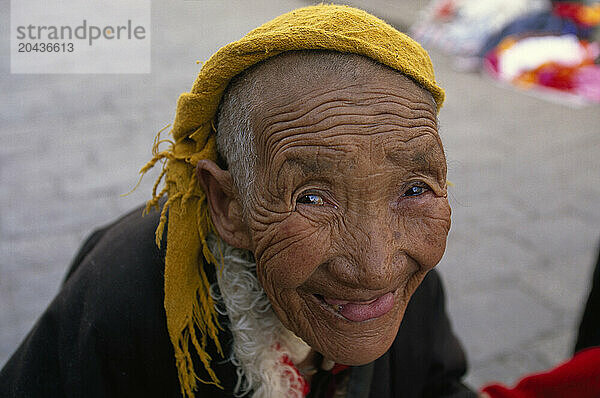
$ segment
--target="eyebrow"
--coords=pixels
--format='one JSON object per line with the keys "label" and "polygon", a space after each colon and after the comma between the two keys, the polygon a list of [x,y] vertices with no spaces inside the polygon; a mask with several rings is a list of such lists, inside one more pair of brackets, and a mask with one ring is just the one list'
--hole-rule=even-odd
{"label": "eyebrow", "polygon": [[321,173],[325,171],[329,171],[334,168],[334,163],[328,160],[321,158],[305,158],[295,156],[297,157],[291,157],[286,159],[282,165],[282,167],[287,164],[295,168],[300,170],[304,175],[308,175]]}
{"label": "eyebrow", "polygon": [[[430,155],[436,149],[432,148],[436,145],[436,142],[430,141],[432,138],[430,134],[422,134],[411,138],[403,143],[403,145],[407,146],[406,149],[385,151],[385,159],[397,165],[404,165],[409,164],[416,165],[420,167],[429,167],[432,159]],[[416,141],[421,141],[421,145],[416,146],[408,143],[413,140]]]}
{"label": "eyebrow", "polygon": [[428,152],[423,150],[414,150],[412,151],[392,151],[386,152],[385,156],[386,160],[399,165],[415,164],[422,167],[424,166],[428,166],[430,162]]}

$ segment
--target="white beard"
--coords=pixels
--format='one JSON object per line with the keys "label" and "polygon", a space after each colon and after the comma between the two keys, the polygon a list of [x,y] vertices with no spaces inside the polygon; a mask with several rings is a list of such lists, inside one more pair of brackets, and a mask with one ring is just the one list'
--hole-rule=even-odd
{"label": "white beard", "polygon": [[250,252],[231,247],[211,233],[207,238],[208,247],[218,262],[222,259],[223,267],[216,270],[218,289],[213,285],[211,291],[218,312],[228,317],[230,322],[228,326],[233,336],[232,350],[229,359],[235,366],[238,378],[234,391],[235,396],[240,397],[252,392],[252,398],[289,397],[303,397],[302,383],[297,377],[297,370],[281,360],[285,355],[296,365],[308,355],[311,348],[302,340],[283,326],[275,314],[267,297],[256,276],[256,265]]}

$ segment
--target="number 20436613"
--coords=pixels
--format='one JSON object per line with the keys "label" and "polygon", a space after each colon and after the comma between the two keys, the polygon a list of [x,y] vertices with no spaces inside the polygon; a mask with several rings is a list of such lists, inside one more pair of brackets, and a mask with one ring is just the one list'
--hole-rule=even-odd
{"label": "number 20436613", "polygon": [[31,52],[50,53],[54,52],[56,53],[61,52],[65,53],[66,51],[70,53],[74,51],[74,44],[70,42],[66,43],[48,43],[44,42],[38,43],[31,43],[29,42],[25,43],[21,42],[23,43],[18,43],[18,52],[21,53],[25,52],[29,53]]}

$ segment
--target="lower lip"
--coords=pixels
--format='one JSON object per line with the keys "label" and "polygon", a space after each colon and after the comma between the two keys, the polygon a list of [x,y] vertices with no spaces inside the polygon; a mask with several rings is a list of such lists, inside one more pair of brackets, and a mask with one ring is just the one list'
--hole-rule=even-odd
{"label": "lower lip", "polygon": [[[347,303],[341,306],[340,310],[335,312],[351,322],[361,322],[381,317],[390,311],[394,305],[394,294],[390,292],[379,297],[375,300],[369,303],[362,304],[358,303]],[[328,304],[321,300],[323,305],[332,308]]]}

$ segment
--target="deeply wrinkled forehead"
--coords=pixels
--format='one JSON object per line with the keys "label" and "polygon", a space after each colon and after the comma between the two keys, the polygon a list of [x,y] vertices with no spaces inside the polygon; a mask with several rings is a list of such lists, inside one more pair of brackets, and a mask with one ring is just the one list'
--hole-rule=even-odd
{"label": "deeply wrinkled forehead", "polygon": [[435,107],[436,105],[431,93],[410,78],[397,71],[370,58],[355,54],[320,50],[309,50],[305,51],[289,51],[267,60],[253,67],[240,78],[252,84],[248,91],[256,92],[250,97],[259,97],[260,101],[256,103],[259,112],[261,107],[270,105],[269,100],[273,98],[287,98],[298,101],[299,106],[303,101],[302,96],[308,94],[312,91],[327,87],[334,87],[344,84],[362,85],[375,80],[386,80],[387,84],[400,87],[407,92],[419,93],[428,98]]}
{"label": "deeply wrinkled forehead", "polygon": [[[286,133],[301,135],[303,130],[318,131],[327,139],[327,131],[334,131],[337,123],[344,123],[344,114],[354,123],[363,123],[377,129],[378,120],[387,115],[394,115],[404,135],[420,134],[425,124],[432,132],[437,132],[437,108],[431,94],[412,80],[399,72],[363,56],[330,52],[311,51],[289,53],[274,58],[258,66],[246,76],[247,92],[243,94],[251,104],[250,121],[258,151],[269,142],[277,139],[276,135],[289,123],[292,130]],[[367,128],[358,131],[369,132]]]}

